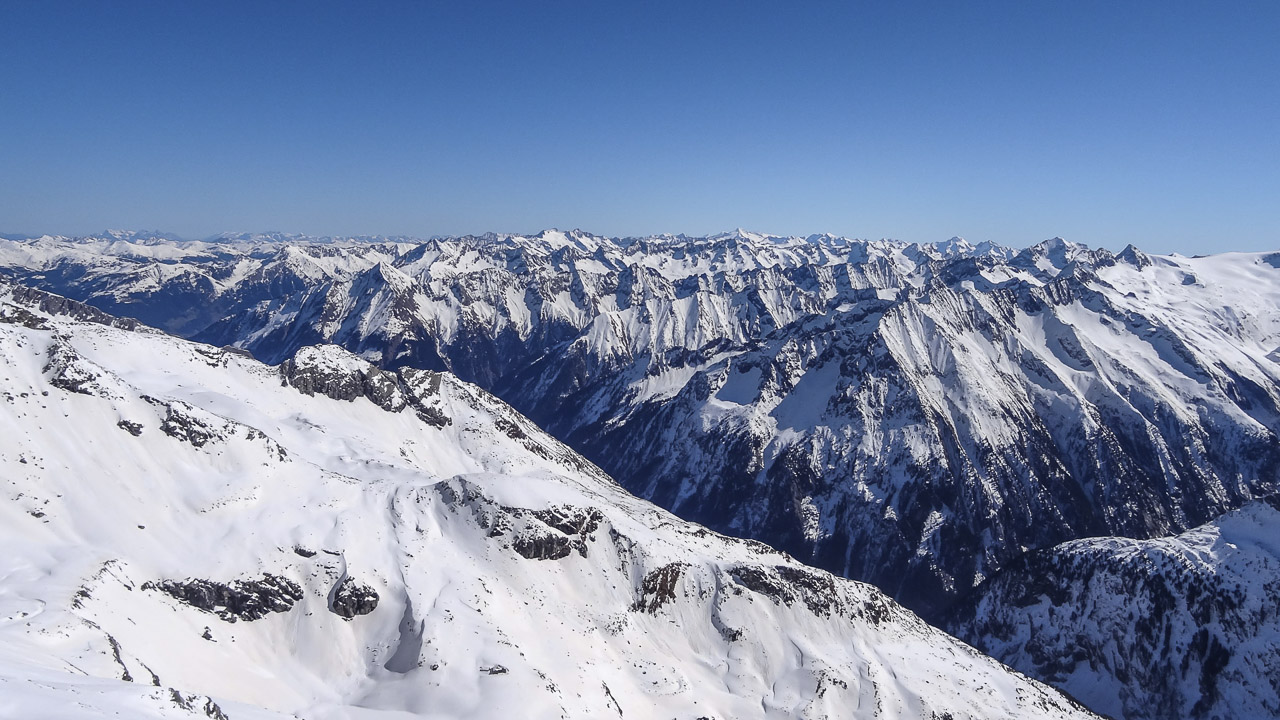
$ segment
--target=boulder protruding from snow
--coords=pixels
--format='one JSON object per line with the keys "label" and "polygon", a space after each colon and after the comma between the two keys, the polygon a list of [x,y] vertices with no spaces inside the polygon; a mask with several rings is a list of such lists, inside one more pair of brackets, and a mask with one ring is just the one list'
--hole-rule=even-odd
{"label": "boulder protruding from snow", "polygon": [[351,577],[347,576],[337,585],[331,596],[329,606],[330,611],[346,619],[350,619],[358,615],[365,615],[371,613],[377,606],[379,599],[377,592],[371,587],[357,582]]}

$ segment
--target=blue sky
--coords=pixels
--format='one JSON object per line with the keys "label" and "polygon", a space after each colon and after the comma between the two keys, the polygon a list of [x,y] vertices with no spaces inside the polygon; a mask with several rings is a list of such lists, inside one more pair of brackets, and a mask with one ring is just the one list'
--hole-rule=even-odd
{"label": "blue sky", "polygon": [[278,230],[325,234],[449,234],[579,227],[599,234],[708,233],[739,227],[781,234],[828,233],[932,242],[956,235],[1019,246],[1054,236],[1117,249],[1132,241],[1148,251],[1188,253],[1280,247],[1280,3],[1011,2],[793,3],[717,2],[82,2],[0,2],[0,232],[81,234],[110,228],[159,228],[195,238],[226,230]]}

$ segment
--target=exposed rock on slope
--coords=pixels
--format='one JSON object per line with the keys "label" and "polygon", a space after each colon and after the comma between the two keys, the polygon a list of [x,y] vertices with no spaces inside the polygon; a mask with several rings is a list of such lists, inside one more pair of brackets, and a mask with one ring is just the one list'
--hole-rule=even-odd
{"label": "exposed rock on slope", "polygon": [[352,577],[346,577],[335,587],[330,603],[330,610],[341,617],[349,619],[359,615],[367,615],[376,609],[379,597],[376,591],[372,587],[356,582]]}
{"label": "exposed rock on slope", "polygon": [[228,584],[199,579],[180,581],[167,580],[143,583],[141,589],[162,591],[192,606],[217,614],[224,620],[229,622],[257,620],[273,612],[288,612],[302,596],[302,590],[296,583],[278,576],[266,574],[259,580],[237,580]]}

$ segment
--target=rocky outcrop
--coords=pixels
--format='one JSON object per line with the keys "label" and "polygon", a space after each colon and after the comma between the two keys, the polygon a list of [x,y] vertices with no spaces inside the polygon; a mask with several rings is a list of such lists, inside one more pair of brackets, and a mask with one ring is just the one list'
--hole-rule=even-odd
{"label": "rocky outcrop", "polygon": [[604,516],[597,510],[563,506],[540,510],[528,510],[516,508],[502,508],[514,518],[532,518],[538,522],[523,522],[513,538],[511,545],[516,552],[529,559],[544,560],[560,560],[576,550],[583,558],[588,555],[589,544],[594,538],[592,534],[599,528]]}
{"label": "rocky outcrop", "polygon": [[649,572],[645,575],[641,583],[639,596],[633,605],[631,610],[655,614],[662,606],[675,601],[682,576],[689,567],[687,563],[670,563]]}
{"label": "rocky outcrop", "polygon": [[350,619],[356,616],[369,614],[376,609],[379,599],[378,593],[370,586],[357,582],[351,576],[346,576],[334,587],[329,600],[329,608],[331,612],[345,619]]}
{"label": "rocky outcrop", "polygon": [[141,435],[143,430],[143,424],[122,419],[117,422],[117,426],[134,436],[137,437]]}
{"label": "rocky outcrop", "polygon": [[[127,330],[150,329],[135,319],[113,315],[87,304],[25,284],[15,283],[0,277],[0,294],[6,295],[17,305],[29,307],[49,315],[65,317],[83,322],[89,322]],[[11,311],[0,311],[0,319],[13,318],[7,321],[34,322],[36,318],[28,311]]]}
{"label": "rocky outcrop", "polygon": [[533,560],[557,560],[567,557],[575,550],[585,554],[585,548],[580,541],[559,534],[534,530],[525,530],[516,535],[511,542],[512,549],[523,557]]}
{"label": "rocky outcrop", "polygon": [[598,509],[585,509],[568,506],[556,506],[543,510],[531,510],[527,513],[542,523],[567,536],[576,535],[585,540],[589,538],[599,527],[604,518]]}
{"label": "rocky outcrop", "polygon": [[382,370],[335,345],[318,345],[303,348],[280,364],[279,369],[283,382],[307,395],[323,395],[337,400],[350,401],[363,397],[389,412],[399,412],[409,406],[426,424],[439,428],[451,423],[450,418],[436,402],[442,377],[440,373],[406,368],[398,372]]}
{"label": "rocky outcrop", "polygon": [[772,569],[753,567],[735,568],[730,574],[736,582],[751,591],[765,596],[780,604],[790,606],[802,602],[814,615],[830,615],[835,607],[835,586],[830,575],[815,573],[788,566],[778,566]]}
{"label": "rocky outcrop", "polygon": [[268,573],[257,579],[236,580],[229,583],[200,579],[150,581],[143,584],[142,589],[163,592],[187,604],[218,615],[223,620],[228,622],[257,620],[271,613],[288,612],[303,596],[302,589],[298,584],[286,578]]}
{"label": "rocky outcrop", "polygon": [[160,430],[171,437],[199,448],[213,441],[224,439],[226,434],[226,424],[217,422],[206,414],[184,403],[170,402],[162,404],[165,410],[165,417],[160,426]]}
{"label": "rocky outcrop", "polygon": [[73,393],[110,399],[120,397],[119,380],[111,373],[84,358],[65,339],[55,338],[48,348],[44,372],[53,386],[61,390]]}
{"label": "rocky outcrop", "polygon": [[184,694],[175,689],[169,688],[169,698],[174,706],[190,713],[201,713],[211,720],[231,720],[213,699],[206,696],[191,694]]}
{"label": "rocky outcrop", "polygon": [[352,401],[358,398],[367,398],[378,406],[393,412],[400,411],[406,403],[396,375],[379,369],[355,357],[335,346],[314,346],[300,349],[297,354],[281,363],[279,370],[285,383],[308,395],[323,395],[337,400]]}

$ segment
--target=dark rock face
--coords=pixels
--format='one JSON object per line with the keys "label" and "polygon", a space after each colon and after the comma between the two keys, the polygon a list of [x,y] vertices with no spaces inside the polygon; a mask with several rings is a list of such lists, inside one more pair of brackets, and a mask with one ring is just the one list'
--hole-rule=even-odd
{"label": "dark rock face", "polygon": [[442,377],[441,373],[410,368],[402,368],[398,373],[413,409],[420,419],[428,425],[441,428],[451,424],[452,420],[446,415],[442,409],[430,403],[429,399],[439,394]]}
{"label": "dark rock face", "polygon": [[405,407],[403,398],[399,393],[399,383],[395,375],[371,366],[359,368],[330,368],[291,357],[280,365],[280,371],[287,384],[308,395],[320,394],[337,400],[350,401],[363,396],[393,413]]}
{"label": "dark rock face", "polygon": [[94,396],[104,395],[99,381],[105,372],[83,359],[67,344],[61,341],[56,341],[50,346],[44,371],[53,386],[68,392]]}
{"label": "dark rock face", "polygon": [[212,720],[230,720],[220,706],[209,697],[191,694],[185,695],[170,687],[170,701],[177,707],[191,713],[199,712]]}
{"label": "dark rock face", "polygon": [[189,443],[195,447],[200,448],[210,442],[224,438],[221,429],[212,426],[202,420],[189,408],[177,403],[167,403],[166,408],[166,416],[160,426],[161,431],[174,438]]}
{"label": "dark rock face", "polygon": [[800,602],[816,615],[823,616],[839,615],[879,625],[892,620],[901,622],[907,613],[893,603],[880,600],[878,596],[860,603],[850,603],[842,601],[835,579],[830,575],[791,566],[780,565],[771,568],[759,566],[743,566],[732,569],[729,574],[733,582],[745,589],[768,598],[779,605],[791,606]]}
{"label": "dark rock face", "polygon": [[139,423],[124,420],[120,420],[116,425],[136,437],[142,435],[143,426]]}
{"label": "dark rock face", "polygon": [[290,580],[273,574],[265,574],[261,579],[237,580],[227,584],[201,579],[190,579],[182,581],[165,580],[145,583],[141,588],[161,591],[197,608],[217,614],[223,621],[232,622],[238,620],[253,621],[273,612],[288,612],[303,595],[301,587]]}
{"label": "dark rock face", "polygon": [[603,514],[597,509],[584,509],[566,506],[561,506],[542,510],[535,510],[527,511],[537,520],[567,536],[576,535],[584,538],[595,532],[604,518]]}
{"label": "dark rock face", "polygon": [[576,551],[584,558],[588,555],[589,542],[594,539],[592,535],[599,527],[605,517],[596,509],[587,510],[568,506],[561,506],[542,510],[528,510],[516,508],[502,508],[516,518],[526,517],[535,519],[537,523],[527,523],[513,538],[512,547],[517,553],[529,559],[546,560],[557,560],[568,556],[571,552]]}
{"label": "dark rock face", "polygon": [[[33,329],[48,329],[48,325],[44,318],[23,307],[12,305],[0,306],[0,322],[20,325]],[[0,283],[0,288],[6,287]]]}
{"label": "dark rock face", "polygon": [[445,505],[456,511],[464,511],[470,514],[490,538],[504,538],[507,547],[524,558],[531,560],[561,560],[576,552],[582,557],[588,557],[590,543],[595,540],[594,534],[605,521],[604,515],[596,508],[585,509],[564,505],[538,510],[497,505],[470,482],[440,483],[436,489]]}
{"label": "dark rock face", "polygon": [[409,369],[396,372],[382,370],[349,355],[345,350],[332,346],[317,346],[302,349],[296,356],[287,359],[280,364],[280,372],[284,383],[308,395],[320,394],[337,400],[352,401],[358,398],[367,398],[376,405],[390,412],[398,412],[410,406],[424,423],[437,427],[445,427],[453,421],[430,400],[439,393],[441,378],[439,373]]}
{"label": "dark rock face", "polygon": [[831,576],[814,573],[787,566],[777,566],[770,571],[764,568],[744,567],[735,569],[732,573],[734,580],[751,591],[768,597],[777,603],[789,606],[799,602],[803,603],[816,615],[831,615],[835,598],[835,585]]}
{"label": "dark rock face", "polygon": [[346,619],[350,619],[358,615],[365,615],[371,613],[378,606],[379,596],[373,588],[357,582],[348,575],[336,586],[331,595],[329,606],[330,611]]}
{"label": "dark rock face", "polygon": [[646,574],[641,582],[640,596],[632,606],[632,610],[646,612],[651,614],[655,613],[664,605],[675,600],[678,584],[683,574],[689,566],[685,563],[672,563],[658,568]]}
{"label": "dark rock face", "polygon": [[534,560],[557,560],[567,557],[574,549],[579,547],[581,543],[575,543],[573,539],[565,536],[553,533],[547,533],[525,532],[518,535],[512,540],[512,548],[523,557]]}

